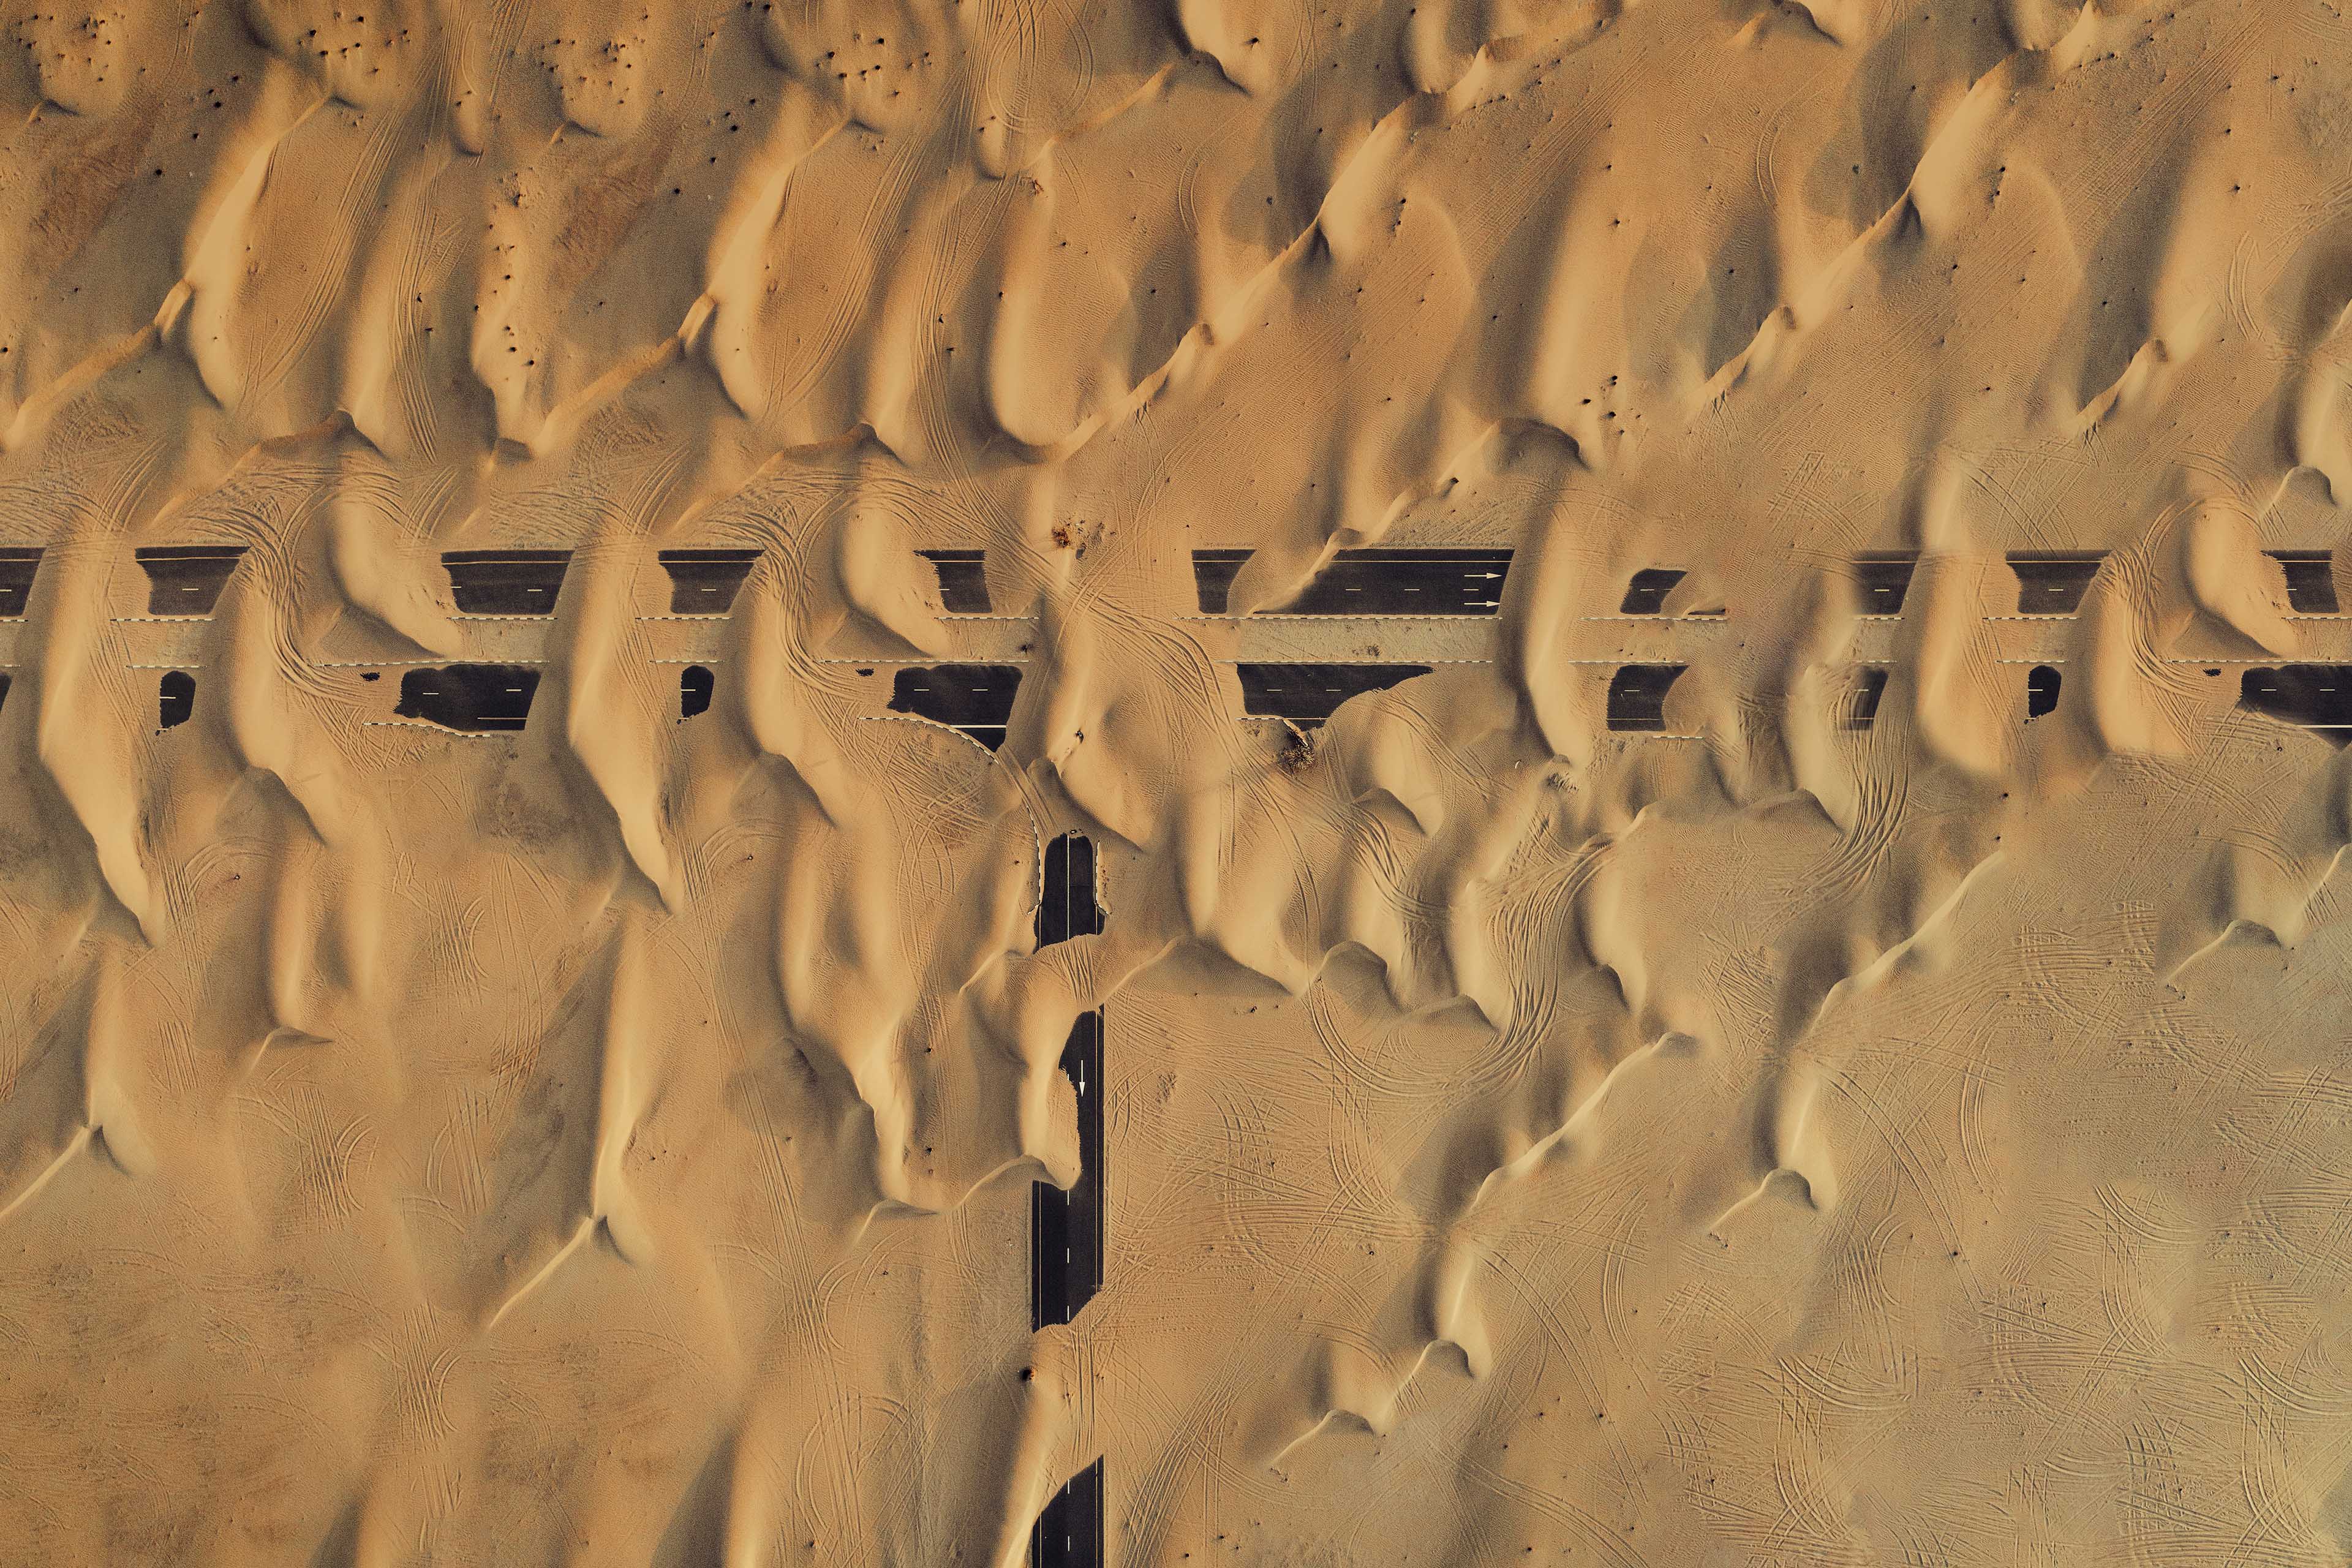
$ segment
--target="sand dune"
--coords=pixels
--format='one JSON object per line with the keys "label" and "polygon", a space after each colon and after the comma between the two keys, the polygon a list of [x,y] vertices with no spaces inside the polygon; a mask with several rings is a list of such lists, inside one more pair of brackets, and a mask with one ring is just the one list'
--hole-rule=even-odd
{"label": "sand dune", "polygon": [[9,13],[0,276],[0,1558],[28,1563],[793,1564],[2340,1563],[2352,1546],[2341,1063],[2352,769],[2352,24],[2328,2],[1380,0],[1355,5],[146,0]]}

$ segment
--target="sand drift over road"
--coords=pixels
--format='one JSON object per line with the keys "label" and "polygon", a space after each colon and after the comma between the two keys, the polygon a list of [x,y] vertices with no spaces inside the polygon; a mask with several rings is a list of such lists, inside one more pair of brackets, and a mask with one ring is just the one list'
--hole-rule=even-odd
{"label": "sand drift over road", "polygon": [[2352,1553],[2352,17],[2334,0],[1387,0],[1360,5],[692,0],[45,0],[0,17],[0,1561],[62,1564],[1295,1568],[2345,1562]]}

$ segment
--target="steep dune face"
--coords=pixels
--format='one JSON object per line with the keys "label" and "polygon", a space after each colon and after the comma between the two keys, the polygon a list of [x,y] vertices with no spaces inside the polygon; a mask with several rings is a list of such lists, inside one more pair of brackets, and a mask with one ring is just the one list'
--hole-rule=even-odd
{"label": "steep dune face", "polygon": [[155,2],[8,11],[0,68],[0,944],[1,1525],[27,1563],[1179,1563],[2342,1561],[2352,1545],[2342,1064],[2352,737],[2352,25],[2327,1],[1253,4]]}

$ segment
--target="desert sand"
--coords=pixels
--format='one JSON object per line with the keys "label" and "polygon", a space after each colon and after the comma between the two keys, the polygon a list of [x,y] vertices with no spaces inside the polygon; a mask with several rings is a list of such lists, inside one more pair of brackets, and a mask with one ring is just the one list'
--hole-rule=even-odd
{"label": "desert sand", "polygon": [[0,187],[0,1562],[30,1564],[961,1566],[2341,1564],[2352,1552],[2352,18],[2336,0],[1185,0],[1108,5],[998,0],[32,0],[5,9]]}

